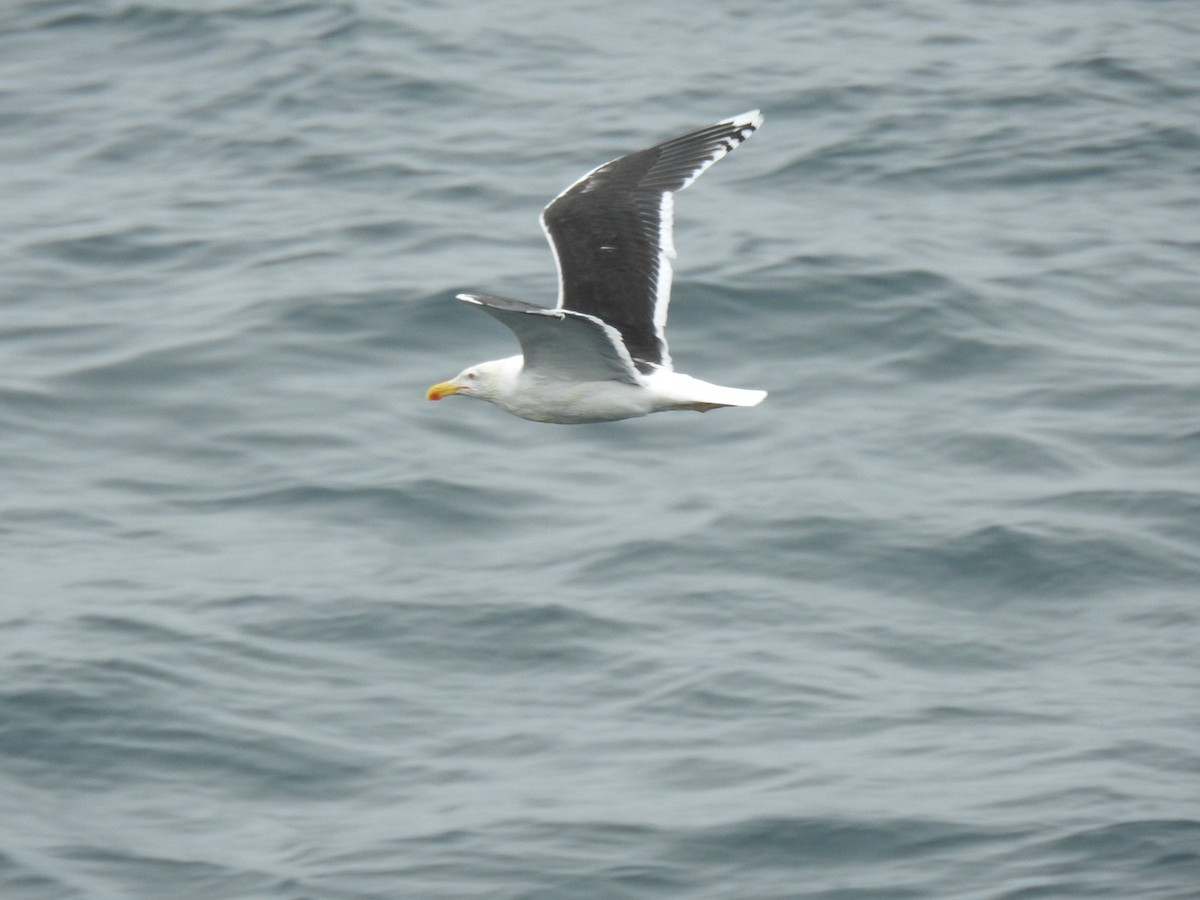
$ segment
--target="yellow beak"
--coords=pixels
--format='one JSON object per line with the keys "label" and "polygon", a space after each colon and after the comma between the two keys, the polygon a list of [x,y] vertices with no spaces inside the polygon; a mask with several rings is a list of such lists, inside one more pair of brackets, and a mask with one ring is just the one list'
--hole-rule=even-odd
{"label": "yellow beak", "polygon": [[449,381],[435,384],[429,388],[426,395],[428,400],[434,401],[439,400],[447,396],[457,393],[461,390],[461,386]]}

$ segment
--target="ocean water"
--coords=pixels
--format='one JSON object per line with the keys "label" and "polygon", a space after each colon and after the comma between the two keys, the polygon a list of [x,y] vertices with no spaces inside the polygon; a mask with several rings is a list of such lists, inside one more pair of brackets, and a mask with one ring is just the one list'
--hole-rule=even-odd
{"label": "ocean water", "polygon": [[[647,3],[244,0],[14,0],[0,7],[0,891],[5,900],[465,898],[1183,898],[1200,896],[1200,10],[1193,1]],[[762,407],[575,427],[537,425],[461,397],[427,404],[422,391],[471,363],[516,352],[510,333],[451,298],[474,289],[554,303],[555,270],[535,217],[544,203],[598,162],[757,106],[766,126],[678,199],[672,351],[679,369],[718,383],[771,391]]]}

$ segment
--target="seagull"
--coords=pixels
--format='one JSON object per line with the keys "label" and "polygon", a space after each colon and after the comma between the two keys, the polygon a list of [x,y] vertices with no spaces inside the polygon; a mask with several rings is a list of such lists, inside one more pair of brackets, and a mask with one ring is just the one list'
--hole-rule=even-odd
{"label": "seagull", "polygon": [[541,213],[541,223],[556,257],[559,284],[558,303],[553,309],[490,294],[462,293],[456,298],[481,309],[515,332],[522,354],[470,366],[454,378],[429,387],[426,399],[439,400],[454,393],[485,400],[513,415],[538,422],[568,424],[608,422],[671,410],[708,411],[719,407],[756,407],[767,392],[719,386],[674,371],[664,334],[672,279],[674,194],[692,184],[704,171],[747,139],[764,122],[759,110],[754,110],[607,162],[593,169],[557,196]]}

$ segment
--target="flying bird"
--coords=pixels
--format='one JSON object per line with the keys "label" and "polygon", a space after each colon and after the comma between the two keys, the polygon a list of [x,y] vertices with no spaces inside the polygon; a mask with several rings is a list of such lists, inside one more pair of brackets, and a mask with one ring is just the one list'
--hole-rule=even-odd
{"label": "flying bird", "polygon": [[432,385],[426,395],[430,401],[457,394],[483,399],[516,416],[539,422],[577,424],[612,421],[671,410],[708,411],[718,407],[757,406],[767,392],[718,386],[674,371],[664,334],[672,279],[673,196],[744,141],[763,123],[757,109],[616,159],[593,169],[561,193],[542,212],[541,223],[556,257],[559,284],[558,304],[552,309],[490,294],[462,293],[456,298],[489,314],[515,332],[522,354],[471,366],[451,380]]}

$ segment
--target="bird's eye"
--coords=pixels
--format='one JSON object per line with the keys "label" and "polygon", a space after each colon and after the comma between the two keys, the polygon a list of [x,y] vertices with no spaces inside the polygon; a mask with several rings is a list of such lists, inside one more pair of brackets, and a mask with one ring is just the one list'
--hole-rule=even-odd
{"label": "bird's eye", "polygon": [[466,377],[470,380],[474,380],[476,377],[476,373],[474,372],[469,372]]}

